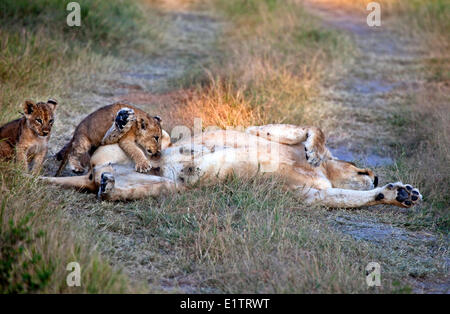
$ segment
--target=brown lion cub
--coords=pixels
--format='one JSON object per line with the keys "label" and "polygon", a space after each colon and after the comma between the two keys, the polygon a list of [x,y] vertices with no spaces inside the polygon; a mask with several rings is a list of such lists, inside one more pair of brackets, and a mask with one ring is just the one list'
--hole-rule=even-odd
{"label": "brown lion cub", "polygon": [[48,149],[48,141],[50,137],[50,133],[54,122],[54,111],[57,105],[56,100],[50,99],[46,102],[41,102],[35,103],[30,100],[26,100],[23,105],[23,117],[10,122],[0,128],[0,158],[6,160],[11,160],[16,156],[16,161],[24,166],[27,171],[29,171],[29,164],[32,163],[32,172],[36,174],[41,168]]}
{"label": "brown lion cub", "polygon": [[89,114],[77,127],[72,138],[56,155],[57,159],[62,161],[56,175],[59,176],[64,168],[67,160],[72,171],[78,174],[83,173],[86,167],[89,163],[90,156],[97,147],[102,144],[102,140],[114,121],[120,124],[120,121],[115,120],[117,112],[123,108],[127,108],[131,109],[133,121],[130,129],[123,134],[121,138],[116,138],[119,145],[134,162],[136,171],[141,172],[147,172],[152,168],[147,155],[155,156],[161,151],[161,141],[162,135],[161,120],[158,116],[152,117],[142,110],[127,104],[121,103],[115,103],[103,107]]}

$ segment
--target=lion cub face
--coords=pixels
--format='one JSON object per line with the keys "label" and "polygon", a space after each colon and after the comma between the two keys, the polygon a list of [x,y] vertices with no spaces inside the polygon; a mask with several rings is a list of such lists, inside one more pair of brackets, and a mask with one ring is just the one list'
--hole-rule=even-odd
{"label": "lion cub face", "polygon": [[162,135],[161,120],[158,116],[152,117],[148,114],[147,116],[138,120],[138,131],[136,135],[136,141],[149,155],[154,156],[158,154],[161,150]]}
{"label": "lion cub face", "polygon": [[45,137],[49,136],[54,122],[54,111],[57,105],[56,101],[49,99],[47,103],[41,102],[35,103],[29,100],[25,101],[23,105],[24,115],[26,119],[27,126],[37,135],[41,137]]}

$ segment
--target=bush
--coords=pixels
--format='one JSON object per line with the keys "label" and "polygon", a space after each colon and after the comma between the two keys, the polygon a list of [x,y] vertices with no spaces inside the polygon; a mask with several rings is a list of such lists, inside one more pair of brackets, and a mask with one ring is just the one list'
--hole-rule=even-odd
{"label": "bush", "polygon": [[63,1],[59,0],[2,0],[0,7],[0,21],[2,25],[9,25],[9,27],[23,27],[27,29],[44,29],[46,33],[52,36],[57,36],[62,35],[66,40],[88,41],[106,47],[113,47],[124,42],[124,38],[132,38],[139,33],[141,29],[140,25],[144,17],[135,1],[125,0],[94,1],[88,0],[78,0],[81,10],[81,27],[69,27],[66,22],[66,18],[69,13],[66,9],[67,4],[72,1],[67,0]]}
{"label": "bush", "polygon": [[3,202],[0,214],[0,242],[2,245],[0,248],[0,293],[26,293],[35,292],[45,288],[48,284],[54,268],[52,263],[47,264],[43,262],[41,255],[34,250],[29,250],[38,239],[44,236],[43,231],[34,231],[30,228],[29,223],[30,219],[33,215],[31,212],[17,221],[10,219],[6,227],[3,227],[4,212],[6,203]]}

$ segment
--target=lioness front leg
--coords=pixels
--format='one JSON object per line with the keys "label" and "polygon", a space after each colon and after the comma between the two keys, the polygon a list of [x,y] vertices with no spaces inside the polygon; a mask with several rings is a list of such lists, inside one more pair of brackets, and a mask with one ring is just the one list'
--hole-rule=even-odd
{"label": "lioness front leg", "polygon": [[321,162],[333,158],[332,154],[328,150],[325,145],[325,136],[322,130],[316,127],[302,127],[294,125],[280,124],[271,124],[269,125],[247,127],[246,132],[276,142],[289,145],[294,145],[303,143],[305,148],[305,156],[309,164],[315,167],[319,166]]}
{"label": "lioness front leg", "polygon": [[320,204],[328,207],[337,208],[355,208],[365,206],[369,206],[381,204],[386,204],[406,208],[413,206],[422,200],[422,196],[418,190],[409,185],[404,185],[400,182],[388,184],[382,187],[366,191],[340,189],[336,188],[330,188],[321,190],[313,189],[305,189],[299,188],[298,192],[302,195],[306,196],[305,201],[310,204]]}
{"label": "lioness front leg", "polygon": [[112,172],[105,171],[101,174],[98,193],[98,199],[101,200],[115,201],[120,200],[136,200],[151,196],[159,196],[164,193],[172,193],[184,189],[183,186],[175,184],[175,182],[167,178],[150,175],[136,174],[129,176],[121,175],[116,181],[116,175]]}

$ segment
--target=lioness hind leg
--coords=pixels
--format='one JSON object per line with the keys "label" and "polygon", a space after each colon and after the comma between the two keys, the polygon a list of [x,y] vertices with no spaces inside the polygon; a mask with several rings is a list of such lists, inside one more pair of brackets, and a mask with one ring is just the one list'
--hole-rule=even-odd
{"label": "lioness hind leg", "polygon": [[325,136],[323,132],[320,128],[312,127],[307,129],[306,138],[304,142],[305,151],[307,162],[316,167],[320,165],[322,161],[325,161],[333,158],[331,152],[326,148],[325,143]]}
{"label": "lioness hind leg", "polygon": [[319,166],[321,162],[333,158],[332,154],[328,150],[325,145],[325,136],[322,130],[316,127],[303,127],[294,125],[282,124],[271,124],[269,125],[247,127],[246,132],[276,142],[289,145],[294,145],[303,143],[305,148],[305,156],[309,164],[315,167]]}

